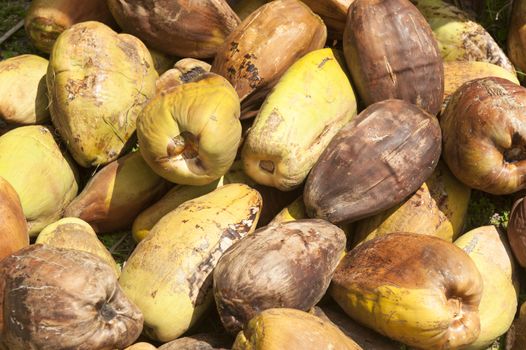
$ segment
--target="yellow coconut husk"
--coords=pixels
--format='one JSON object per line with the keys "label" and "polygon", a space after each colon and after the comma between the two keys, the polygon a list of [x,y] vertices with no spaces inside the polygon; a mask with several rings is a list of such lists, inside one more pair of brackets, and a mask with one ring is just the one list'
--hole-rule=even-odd
{"label": "yellow coconut husk", "polygon": [[235,242],[253,231],[257,225],[262,203],[261,197],[258,192],[243,184],[230,184],[219,188],[204,196],[186,202],[160,220],[145,239],[141,241],[125,264],[119,282],[127,296],[141,309],[145,319],[145,331],[148,336],[163,342],[168,342],[179,337],[198,321],[213,303],[213,297],[211,291],[211,274],[220,257]]}
{"label": "yellow coconut husk", "polygon": [[349,80],[344,70],[345,65],[339,54],[331,49],[322,49],[310,52],[294,63],[285,73],[267,97],[244,141],[242,156],[245,172],[258,183],[278,188],[283,191],[291,190],[301,185],[327,145],[333,137],[357,112],[356,98]]}
{"label": "yellow coconut husk", "polygon": [[518,303],[518,282],[516,274],[516,268],[512,253],[505,238],[501,236],[494,226],[483,226],[467,232],[455,241],[455,245],[464,250],[473,260],[480,272],[483,280],[484,287],[481,302],[479,306],[480,324],[480,334],[475,341],[463,349],[470,350],[486,350],[498,338],[508,331],[514,319]]}
{"label": "yellow coconut husk", "polygon": [[444,61],[479,61],[488,62],[500,66],[515,75],[515,69],[507,56],[487,31],[478,23],[473,20],[468,14],[456,7],[441,0],[411,0],[422,13],[432,28]]}
{"label": "yellow coconut husk", "polygon": [[362,220],[355,224],[353,235],[353,246],[380,236],[396,232],[408,232],[435,236],[451,242],[456,239],[463,229],[465,217],[467,213],[471,190],[455,178],[444,163],[441,161],[429,179],[410,197],[402,203],[384,212]]}
{"label": "yellow coconut husk", "polygon": [[408,233],[392,233],[366,242],[351,250],[338,265],[329,290],[332,297],[350,317],[362,324],[390,338],[419,349],[458,349],[473,343],[477,338],[480,332],[479,306],[483,289],[483,281],[477,266],[465,252],[450,242],[431,236]]}
{"label": "yellow coconut husk", "polygon": [[48,94],[50,98],[50,110],[53,123],[77,163],[84,167],[103,165],[117,159],[132,140],[138,115],[155,91],[155,82],[158,77],[150,53],[141,41],[130,35],[117,33],[102,23],[90,21],[77,24],[66,30],[59,36],[51,53],[47,77]]}
{"label": "yellow coconut husk", "polygon": [[0,227],[0,260],[13,253],[29,245],[28,228],[19,197],[14,188],[4,179],[0,177],[0,221],[2,224]]}
{"label": "yellow coconut husk", "polygon": [[241,125],[239,119],[240,108],[239,99],[235,91],[226,79],[214,73],[205,73],[195,80],[174,87],[155,96],[147,105],[142,112],[137,124],[137,134],[141,153],[148,164],[157,174],[174,183],[188,185],[206,185],[222,177],[233,164],[241,138]]}
{"label": "yellow coconut husk", "polygon": [[64,215],[77,217],[89,223],[97,233],[109,233],[129,229],[137,215],[152,203],[157,200],[170,188],[170,184],[152,171],[143,159],[139,152],[133,152],[114,161],[104,167],[91,178],[82,191],[64,210]]}
{"label": "yellow coconut husk", "polygon": [[[277,213],[284,209],[284,207],[291,202],[296,194],[296,192],[282,192],[276,189],[256,184],[253,180],[244,173],[241,161],[236,161],[225,175],[219,179],[207,185],[200,186],[180,185],[176,185],[157,202],[139,214],[134,221],[132,228],[132,234],[135,240],[139,242],[147,236],[155,224],[164,216],[185,202],[189,200],[197,198],[211,192],[217,188],[226,184],[239,183],[245,184],[257,190],[262,195],[263,201],[263,206],[258,224],[262,226],[267,225]],[[307,218],[306,213],[303,218]]]}
{"label": "yellow coconut husk", "polygon": [[231,350],[271,350],[294,349],[327,349],[350,350],[361,350],[361,347],[343,333],[334,325],[306,312],[294,309],[280,308],[266,310],[256,316],[249,322],[244,330],[239,333]]}
{"label": "yellow coconut husk", "polygon": [[0,62],[0,119],[9,124],[29,125],[32,124],[42,124],[49,120],[48,99],[46,93],[46,83],[45,79],[48,63],[46,59],[39,56],[26,54],[4,60]]}
{"label": "yellow coconut husk", "polygon": [[120,273],[120,268],[115,261],[112,255],[104,245],[98,238],[92,227],[86,222],[80,219],[72,217],[65,217],[45,227],[39,234],[35,243],[39,243],[48,245],[59,248],[75,249],[91,253],[100,257],[112,267],[118,277]]}
{"label": "yellow coconut husk", "polygon": [[78,184],[74,165],[61,150],[55,140],[51,129],[43,126],[25,126],[11,130],[0,137],[0,175],[11,184],[18,194],[28,224],[30,236],[34,237],[46,226],[61,218],[64,208],[76,197],[78,190]]}

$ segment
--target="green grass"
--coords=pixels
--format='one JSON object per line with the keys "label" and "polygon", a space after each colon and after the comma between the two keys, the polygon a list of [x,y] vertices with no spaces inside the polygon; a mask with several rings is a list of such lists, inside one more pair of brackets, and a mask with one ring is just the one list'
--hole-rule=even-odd
{"label": "green grass", "polygon": [[511,0],[485,0],[485,10],[480,22],[492,36],[502,48],[506,48],[506,40],[508,32],[508,25],[511,13]]}
{"label": "green grass", "polygon": [[506,229],[511,209],[513,203],[513,196],[494,196],[478,191],[473,191],[470,201],[466,221],[466,231],[482,226],[493,225]]}
{"label": "green grass", "polygon": [[121,232],[110,233],[112,234],[99,235],[99,238],[112,254],[116,261],[121,267],[135,247],[136,243],[132,237],[131,232],[127,231],[119,231]]}
{"label": "green grass", "polygon": [[[0,36],[1,36],[17,24],[21,20],[24,18],[27,7],[29,5],[29,1],[0,0]],[[27,37],[23,28],[14,34],[5,42],[0,47],[0,59],[4,59],[27,53],[39,54],[38,52],[32,45]]]}
{"label": "green grass", "polygon": [[468,3],[470,0],[450,0],[446,0],[476,17],[476,21],[484,27],[502,48],[506,48],[506,43],[508,31],[508,24],[510,19],[512,3],[512,0],[472,0],[471,2],[476,3],[479,1],[483,1],[482,7],[484,12],[476,14],[470,12],[469,9],[463,7],[462,4],[464,2]]}

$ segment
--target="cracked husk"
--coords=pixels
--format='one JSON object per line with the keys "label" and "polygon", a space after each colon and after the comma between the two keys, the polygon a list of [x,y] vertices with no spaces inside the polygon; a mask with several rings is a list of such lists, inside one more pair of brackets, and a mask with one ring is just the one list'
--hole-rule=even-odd
{"label": "cracked husk", "polygon": [[136,38],[127,34],[118,34],[106,25],[96,22],[85,22],[73,26],[59,36],[52,50],[47,76],[48,95],[50,96],[50,110],[53,123],[62,137],[75,160],[83,167],[102,165],[116,159],[124,149],[135,130],[137,116],[149,99],[155,92],[155,82],[158,77],[149,50]]}

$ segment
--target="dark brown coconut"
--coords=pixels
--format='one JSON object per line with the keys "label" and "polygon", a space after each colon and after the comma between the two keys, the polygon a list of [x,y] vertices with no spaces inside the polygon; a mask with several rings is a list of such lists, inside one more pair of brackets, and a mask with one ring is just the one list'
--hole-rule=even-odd
{"label": "dark brown coconut", "polygon": [[143,324],[143,317],[139,309],[127,299],[119,286],[116,275],[110,266],[101,259],[87,252],[58,248],[37,244],[26,248],[4,259],[0,264],[0,319],[1,341],[9,350],[25,350],[29,349],[58,350],[74,349],[81,350],[106,350],[121,349],[133,343],[141,333]]}
{"label": "dark brown coconut", "polygon": [[304,200],[308,216],[321,218],[337,224],[352,222],[375,214],[392,207],[417,190],[432,173],[438,162],[441,150],[441,139],[439,123],[437,119],[414,105],[400,100],[387,100],[369,106],[336,134],[309,174],[304,192]]}
{"label": "dark brown coconut", "polygon": [[526,108],[526,89],[505,79],[494,77],[489,77],[470,81],[461,86],[451,98],[440,121],[443,135],[443,157],[453,174],[460,180],[470,187],[490,193],[499,195],[513,193],[526,187],[526,116],[523,112]]}
{"label": "dark brown coconut", "polygon": [[127,32],[143,40],[148,46],[167,54],[185,57],[200,58],[213,57],[228,35],[241,21],[225,0],[203,0],[199,1],[185,0],[109,0],[108,4],[111,12],[120,26]]}
{"label": "dark brown coconut", "polygon": [[515,202],[512,209],[507,229],[507,235],[511,248],[516,259],[521,266],[526,268],[526,203],[523,198],[521,198]]}
{"label": "dark brown coconut", "polygon": [[223,350],[230,349],[233,342],[233,340],[225,334],[220,334],[204,333],[180,338],[170,342],[166,343],[159,348],[159,350]]}
{"label": "dark brown coconut", "polygon": [[518,317],[514,322],[507,334],[506,339],[506,350],[526,350],[526,301],[520,307]]}
{"label": "dark brown coconut", "polygon": [[431,28],[423,16],[409,0],[356,0],[350,5],[343,40],[346,61],[359,94],[367,105],[387,99],[401,99],[415,104],[434,115],[440,111],[444,88],[444,74],[442,58]]}
{"label": "dark brown coconut", "polygon": [[276,307],[293,308],[306,311],[315,305],[325,293],[335,268],[345,250],[346,238],[342,230],[326,221],[308,219],[284,223],[275,226],[271,225],[260,229],[249,235],[228,250],[220,259],[214,271],[214,295],[221,320],[228,332],[236,334],[248,321],[261,311]]}
{"label": "dark brown coconut", "polygon": [[299,0],[276,0],[264,5],[256,10],[239,25],[228,37],[224,45],[219,49],[212,65],[211,71],[226,77],[236,90],[242,103],[242,120],[245,111],[258,108],[263,99],[287,69],[297,60],[309,52],[323,47],[326,41],[327,31],[323,21],[311,11],[309,7]]}

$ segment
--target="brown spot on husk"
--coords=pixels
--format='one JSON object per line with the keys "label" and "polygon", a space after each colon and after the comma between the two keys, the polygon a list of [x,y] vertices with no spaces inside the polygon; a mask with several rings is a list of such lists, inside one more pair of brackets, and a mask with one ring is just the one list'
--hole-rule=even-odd
{"label": "brown spot on husk", "polygon": [[212,278],[212,271],[216,265],[219,259],[228,248],[235,242],[246,236],[250,231],[259,212],[259,207],[254,206],[250,209],[250,213],[248,217],[242,221],[232,225],[229,225],[223,232],[216,247],[209,253],[208,257],[197,266],[196,271],[187,279],[189,286],[190,294],[189,294],[194,306],[201,305],[211,290]]}

